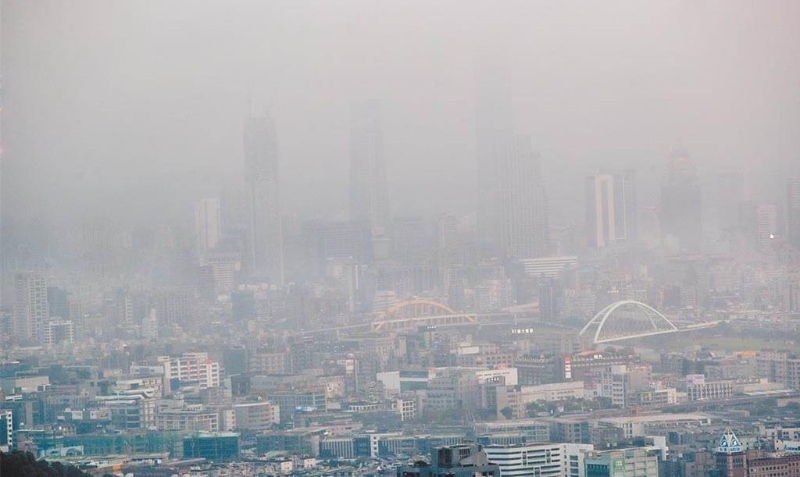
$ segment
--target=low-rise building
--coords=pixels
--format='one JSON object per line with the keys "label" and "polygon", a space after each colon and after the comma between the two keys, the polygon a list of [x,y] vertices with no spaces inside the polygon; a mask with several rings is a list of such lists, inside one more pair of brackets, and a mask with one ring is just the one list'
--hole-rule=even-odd
{"label": "low-rise building", "polygon": [[585,458],[585,477],[659,477],[658,451],[639,448],[630,448],[630,449],[606,451],[597,451],[587,454]]}
{"label": "low-rise building", "polygon": [[485,451],[491,462],[497,464],[503,477],[519,477],[532,475],[543,477],[584,477],[584,454],[594,449],[591,444],[525,444],[519,445],[487,446]]}
{"label": "low-rise building", "polygon": [[421,463],[411,466],[402,466],[397,469],[397,477],[436,477],[440,476],[459,477],[500,477],[500,469],[498,465],[490,462],[486,453],[478,444],[466,444],[450,447],[437,448],[432,453],[430,464]]}
{"label": "low-rise building", "polygon": [[275,425],[280,423],[280,408],[268,401],[259,401],[255,402],[238,403],[233,405],[233,410],[235,414],[236,430],[243,430],[262,431],[270,429]]}

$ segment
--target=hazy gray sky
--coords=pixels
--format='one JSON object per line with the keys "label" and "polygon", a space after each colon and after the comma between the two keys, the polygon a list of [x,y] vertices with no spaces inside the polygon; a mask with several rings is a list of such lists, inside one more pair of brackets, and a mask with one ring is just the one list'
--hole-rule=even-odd
{"label": "hazy gray sky", "polygon": [[800,164],[800,1],[719,0],[566,2],[558,1],[393,1],[3,0],[4,139],[6,150],[3,191],[7,213],[70,215],[81,205],[126,200],[148,213],[167,203],[180,207],[193,197],[217,194],[223,182],[239,181],[242,173],[241,134],[243,118],[250,112],[272,111],[278,128],[285,212],[317,215],[346,213],[349,151],[348,106],[353,98],[380,98],[383,103],[385,146],[393,211],[419,213],[450,209],[471,211],[475,184],[474,128],[475,58],[501,51],[510,62],[517,131],[530,134],[541,153],[554,204],[583,196],[580,176],[597,167],[627,165],[653,176],[673,145],[684,144],[704,172],[715,167],[759,168],[757,188]]}

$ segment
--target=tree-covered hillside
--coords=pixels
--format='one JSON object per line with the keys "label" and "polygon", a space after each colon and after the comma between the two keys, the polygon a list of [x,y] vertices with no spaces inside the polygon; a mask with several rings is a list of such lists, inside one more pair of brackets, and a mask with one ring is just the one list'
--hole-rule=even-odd
{"label": "tree-covered hillside", "polygon": [[88,474],[83,473],[76,467],[69,465],[64,465],[59,462],[50,463],[46,461],[38,460],[31,453],[27,452],[14,451],[9,453],[0,453],[0,477],[12,476],[15,477],[86,477]]}

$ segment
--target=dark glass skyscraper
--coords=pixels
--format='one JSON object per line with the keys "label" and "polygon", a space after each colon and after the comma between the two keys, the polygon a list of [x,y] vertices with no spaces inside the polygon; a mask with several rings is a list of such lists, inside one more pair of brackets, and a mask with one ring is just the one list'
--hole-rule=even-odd
{"label": "dark glass skyscraper", "polygon": [[278,152],[277,139],[274,121],[268,116],[247,118],[244,129],[244,147],[247,189],[248,189],[248,213],[249,223],[248,264],[253,275],[267,279],[274,284],[283,284],[284,278],[283,249]]}

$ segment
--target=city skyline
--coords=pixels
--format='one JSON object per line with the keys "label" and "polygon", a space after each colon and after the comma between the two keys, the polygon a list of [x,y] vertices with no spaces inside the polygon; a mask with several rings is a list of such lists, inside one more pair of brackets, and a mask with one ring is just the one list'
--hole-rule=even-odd
{"label": "city skyline", "polygon": [[464,477],[800,477],[800,136],[800,54],[800,3],[794,0],[557,1],[289,0],[69,0],[0,0],[0,61],[2,65],[0,175],[0,472],[5,475]]}
{"label": "city skyline", "polygon": [[[379,97],[384,118],[386,162],[393,210],[416,215],[433,206],[438,212],[475,210],[476,167],[475,109],[478,72],[489,62],[489,78],[509,84],[514,132],[531,134],[543,160],[543,173],[553,180],[550,203],[556,212],[583,198],[564,185],[564,177],[582,176],[600,168],[636,168],[642,176],[662,163],[666,151],[682,143],[699,162],[700,173],[727,165],[744,170],[758,193],[777,194],[770,182],[792,172],[797,154],[786,126],[796,118],[791,79],[797,75],[797,63],[783,53],[791,38],[791,2],[749,12],[743,3],[722,10],[727,22],[713,21],[715,7],[686,3],[652,5],[637,14],[622,3],[593,7],[586,17],[568,6],[524,9],[517,17],[469,4],[459,15],[443,4],[436,15],[417,15],[414,5],[392,7],[397,22],[355,1],[339,7],[349,13],[363,9],[365,19],[354,21],[353,31],[331,6],[311,12],[301,6],[277,5],[287,16],[267,16],[271,28],[256,29],[252,20],[265,14],[262,7],[246,2],[202,38],[215,47],[201,50],[183,44],[179,34],[162,24],[143,26],[149,7],[166,19],[210,20],[218,6],[185,10],[179,5],[112,7],[96,10],[119,33],[108,33],[108,42],[88,42],[94,3],[88,0],[49,17],[57,25],[71,20],[86,27],[73,35],[54,27],[30,42],[32,31],[12,22],[4,25],[5,155],[5,212],[9,220],[26,221],[32,214],[56,223],[86,209],[96,195],[104,198],[97,212],[172,219],[194,198],[219,195],[220,181],[240,185],[242,165],[240,122],[251,111],[269,110],[281,122],[285,211],[305,215],[348,215],[349,147],[347,116],[352,98]],[[82,60],[65,67],[61,91],[33,76],[36,70],[62,67],[51,53],[59,48]],[[132,57],[151,71],[164,71],[138,87],[134,60],[122,64],[110,50],[128,44]],[[22,128],[38,115],[54,126],[47,141],[32,142]],[[44,21],[26,3],[7,4],[5,16],[22,15],[35,26]],[[400,46],[392,39],[399,30],[424,24],[426,33]],[[726,49],[726,37],[741,29],[752,30],[736,54]],[[616,34],[608,36],[602,25],[629,15],[632,21]],[[49,206],[57,184],[64,213],[55,214]],[[153,38],[127,44],[124,33],[150,32]],[[629,57],[640,74],[634,82],[624,78]],[[293,53],[309,59],[290,68],[281,67]],[[309,43],[290,43],[294,28],[307,34]],[[572,37],[560,26],[567,24],[586,32]],[[649,192],[641,193],[641,204],[657,204]],[[671,71],[685,71],[681,81],[668,81]],[[380,32],[369,28],[370,19],[387,26]],[[318,71],[326,71],[328,81],[316,83]],[[464,21],[464,30],[457,29],[447,19]],[[772,64],[784,64],[786,76],[774,70]],[[90,148],[83,148],[77,138],[89,138]],[[61,160],[46,166],[55,150]],[[526,17],[539,28],[524,28]],[[738,54],[751,66],[742,70]],[[769,202],[784,202],[780,197],[764,197]],[[124,146],[115,148],[111,138],[118,138]],[[475,40],[483,32],[493,41]],[[283,53],[277,44],[294,45]],[[168,208],[157,203],[174,198]]]}

